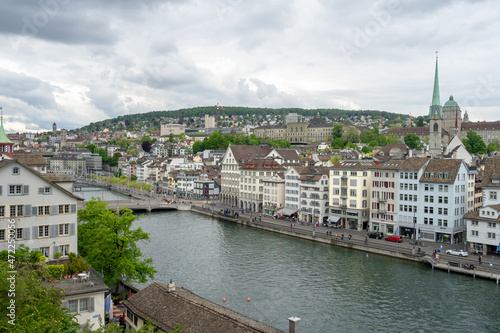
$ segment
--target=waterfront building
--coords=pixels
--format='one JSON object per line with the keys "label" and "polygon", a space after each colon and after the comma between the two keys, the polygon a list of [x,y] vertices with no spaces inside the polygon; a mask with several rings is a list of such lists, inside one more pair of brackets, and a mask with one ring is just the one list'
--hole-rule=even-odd
{"label": "waterfront building", "polygon": [[425,167],[419,181],[418,206],[417,214],[418,230],[420,237],[431,241],[455,244],[464,241],[466,227],[463,217],[467,210],[468,168],[462,160],[454,159],[431,159]]}
{"label": "waterfront building", "polygon": [[221,171],[221,187],[222,193],[221,198],[223,203],[233,206],[239,206],[240,208],[243,203],[239,200],[241,167],[247,162],[255,158],[265,158],[270,151],[269,147],[238,145],[230,145],[227,149],[221,163],[222,168]]}
{"label": "waterfront building", "polygon": [[62,155],[60,156],[56,156],[48,159],[48,168],[50,172],[56,173],[60,173],[76,175],[83,175],[87,174],[87,160],[81,156],[71,155]]}
{"label": "waterfront building", "polygon": [[328,216],[329,192],[329,170],[324,167],[296,167],[295,169],[298,173],[300,205],[299,218],[302,221],[316,223],[321,223],[325,222]]}
{"label": "waterfront building", "polygon": [[264,204],[264,179],[271,178],[279,173],[283,172],[287,170],[272,158],[255,158],[244,162],[239,168],[240,172],[239,186],[239,203],[237,206],[243,209],[259,213],[263,212]]}
{"label": "waterfront building", "polygon": [[415,235],[415,229],[418,227],[424,227],[423,222],[423,216],[419,220],[418,207],[423,208],[422,204],[423,200],[418,200],[423,198],[419,197],[420,185],[420,179],[429,160],[428,158],[409,158],[398,170],[399,185],[398,196],[398,230],[397,234],[403,235],[410,237]]}
{"label": "waterfront building", "polygon": [[[54,254],[58,252],[62,254],[62,258],[66,258],[70,252],[77,253],[77,201],[83,200],[55,183],[45,179],[43,175],[14,159],[5,159],[0,161],[0,218],[3,222],[0,231],[0,250],[7,250],[7,241],[12,231],[16,242],[16,247],[23,244],[34,251],[39,250],[50,260],[55,259]],[[8,223],[16,226],[12,229],[6,229]]]}
{"label": "waterfront building", "polygon": [[285,204],[285,181],[283,172],[279,172],[274,174],[273,176],[262,179],[263,189],[263,202],[262,202],[264,213],[268,214],[273,215],[279,210],[283,209]]}
{"label": "waterfront building", "polygon": [[180,197],[193,197],[194,191],[195,181],[199,179],[199,176],[201,172],[200,170],[179,170],[177,174],[177,195]]}
{"label": "waterfront building", "polygon": [[467,237],[471,250],[475,250],[483,254],[496,253],[500,245],[500,159],[496,158],[491,158],[486,160],[483,179],[480,185],[482,192],[482,206],[476,211],[467,213],[464,217],[467,225]]}
{"label": "waterfront building", "polygon": [[299,177],[300,175],[298,171],[300,167],[290,167],[285,173],[285,207],[283,210],[283,214],[289,216],[293,214],[297,215],[296,212],[298,212],[300,208],[300,184]]}
{"label": "waterfront building", "polygon": [[360,230],[367,230],[370,219],[370,201],[371,169],[375,164],[371,161],[345,161],[334,165],[330,168],[329,175],[330,180],[329,185],[329,216],[330,222],[337,222],[342,226],[349,229]]}
{"label": "waterfront building", "polygon": [[405,162],[405,160],[391,160],[378,165],[374,165],[371,169],[370,203],[370,223],[369,230],[381,232],[387,235],[392,235],[397,231],[398,201],[398,170]]}

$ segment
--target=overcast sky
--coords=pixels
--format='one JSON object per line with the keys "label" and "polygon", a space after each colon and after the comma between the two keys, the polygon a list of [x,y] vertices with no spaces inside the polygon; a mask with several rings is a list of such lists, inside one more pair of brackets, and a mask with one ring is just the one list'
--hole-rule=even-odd
{"label": "overcast sky", "polygon": [[331,0],[191,0],[92,0],[80,1],[58,0],[2,0],[0,14],[0,104],[3,108],[5,131],[48,130],[55,121],[59,128],[77,128],[93,122],[128,114],[220,104],[226,106],[366,109],[425,115],[431,102],[435,64],[435,51],[439,50],[439,69],[441,104],[445,103],[452,94],[463,110],[467,109],[471,120],[499,120],[500,90],[500,5],[498,1],[404,0],[397,1]]}

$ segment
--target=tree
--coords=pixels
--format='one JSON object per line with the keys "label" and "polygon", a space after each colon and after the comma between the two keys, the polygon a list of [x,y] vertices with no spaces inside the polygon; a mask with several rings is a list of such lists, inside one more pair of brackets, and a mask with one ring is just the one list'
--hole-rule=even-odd
{"label": "tree", "polygon": [[480,135],[478,135],[475,131],[469,130],[466,136],[467,137],[462,140],[464,145],[469,153],[475,155],[479,154],[483,154],[487,151],[486,146],[483,140]]}
{"label": "tree", "polygon": [[125,138],[121,138],[116,141],[116,145],[117,145],[122,148],[127,149],[130,145],[130,140],[129,140]]}
{"label": "tree", "polygon": [[175,142],[174,136],[172,132],[171,134],[170,132],[168,141],[171,142]]}
{"label": "tree", "polygon": [[331,163],[334,164],[339,164],[341,162],[341,158],[339,154],[336,153],[330,160]]}
{"label": "tree", "polygon": [[[0,332],[67,332],[76,333],[79,325],[73,321],[74,316],[70,314],[68,308],[61,308],[61,303],[64,298],[64,291],[59,288],[55,288],[51,282],[39,283],[43,279],[48,280],[49,276],[48,266],[44,262],[14,261],[14,268],[9,268],[9,262],[2,260],[0,264]],[[11,299],[15,299],[15,326],[8,322],[11,318],[8,316],[10,312],[8,308]],[[15,297],[9,297],[8,294],[12,280],[8,279],[13,275],[10,271],[18,271],[15,275]],[[27,257],[31,257],[30,253]]]}
{"label": "tree", "polygon": [[344,147],[344,143],[342,139],[341,138],[338,138],[334,139],[331,143],[331,147],[335,149],[342,149]]}
{"label": "tree", "polygon": [[362,147],[361,151],[366,154],[371,152],[373,151],[373,147],[367,146],[363,146],[363,149]]}
{"label": "tree", "polygon": [[499,146],[498,142],[491,142],[493,143],[489,143],[487,147],[487,151],[489,154],[495,151],[499,150]]}
{"label": "tree", "polygon": [[416,127],[424,127],[424,120],[422,116],[420,116],[417,118]]}
{"label": "tree", "polygon": [[334,140],[337,138],[341,138],[343,133],[343,129],[344,125],[341,123],[337,123],[333,125],[332,134],[332,140]]}
{"label": "tree", "polygon": [[149,153],[152,145],[151,144],[150,142],[146,140],[147,141],[143,141],[141,144],[142,149],[146,152]]}
{"label": "tree", "polygon": [[359,142],[359,133],[356,127],[352,126],[347,126],[343,128],[342,139],[344,143],[350,142],[355,143]]}
{"label": "tree", "polygon": [[412,133],[408,133],[408,134],[404,136],[404,142],[409,148],[413,149],[422,150],[423,148],[423,144],[420,139],[417,135]]}
{"label": "tree", "polygon": [[117,287],[122,278],[125,283],[130,283],[136,281],[143,283],[147,282],[147,278],[153,279],[156,271],[152,265],[152,258],[144,259],[140,249],[136,243],[140,241],[149,241],[149,234],[142,231],[141,227],[131,230],[133,221],[138,218],[129,208],[120,209],[120,216],[114,211],[107,209],[107,202],[94,198],[78,211],[78,219],[80,223],[78,233],[78,246],[80,254],[84,256],[89,263],[98,270],[102,269],[104,273],[104,282],[109,286]]}

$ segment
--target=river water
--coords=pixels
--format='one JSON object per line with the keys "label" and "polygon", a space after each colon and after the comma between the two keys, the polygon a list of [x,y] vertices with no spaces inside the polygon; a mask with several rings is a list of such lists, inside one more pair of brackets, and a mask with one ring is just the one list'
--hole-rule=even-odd
{"label": "river water", "polygon": [[156,281],[167,283],[171,279],[179,286],[183,286],[203,297],[250,317],[287,332],[289,316],[301,317],[299,332],[498,332],[500,327],[500,289],[494,282],[432,269],[421,264],[331,246],[285,236],[238,225],[186,211],[164,211],[141,215],[134,225],[149,233],[151,240],[140,244],[144,256],[153,258],[153,265],[157,270]]}

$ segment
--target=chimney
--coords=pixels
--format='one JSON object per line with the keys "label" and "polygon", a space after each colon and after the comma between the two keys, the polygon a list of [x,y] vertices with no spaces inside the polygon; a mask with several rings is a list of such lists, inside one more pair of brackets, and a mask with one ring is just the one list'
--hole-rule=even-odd
{"label": "chimney", "polygon": [[168,293],[173,292],[175,292],[175,283],[173,283],[172,279],[170,279],[170,283],[167,284],[167,291]]}
{"label": "chimney", "polygon": [[301,319],[297,317],[293,316],[289,318],[288,317],[289,323],[289,333],[298,333],[299,331],[299,323]]}

